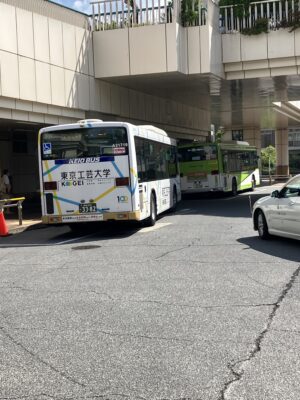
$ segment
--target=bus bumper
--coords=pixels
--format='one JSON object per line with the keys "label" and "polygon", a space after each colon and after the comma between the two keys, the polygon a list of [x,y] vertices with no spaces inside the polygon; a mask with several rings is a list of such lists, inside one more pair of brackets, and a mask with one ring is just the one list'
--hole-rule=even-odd
{"label": "bus bumper", "polygon": [[128,220],[134,220],[139,221],[141,217],[140,216],[140,211],[135,211],[131,212],[108,212],[101,214],[93,214],[63,215],[50,215],[41,217],[44,224],[60,224],[86,222],[97,222],[115,220],[115,221]]}

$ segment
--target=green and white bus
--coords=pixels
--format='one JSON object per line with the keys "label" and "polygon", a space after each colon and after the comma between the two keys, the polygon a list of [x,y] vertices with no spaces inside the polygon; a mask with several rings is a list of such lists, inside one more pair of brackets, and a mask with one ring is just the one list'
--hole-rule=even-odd
{"label": "green and white bus", "polygon": [[181,189],[182,193],[203,192],[215,191],[230,192],[234,195],[239,191],[247,189],[254,189],[255,186],[260,184],[260,175],[259,171],[257,149],[246,142],[236,141],[230,141],[218,143],[206,143],[192,142],[188,144],[179,145],[179,157],[181,177]]}
{"label": "green and white bus", "polygon": [[78,223],[85,222],[117,220],[134,220],[139,221],[146,220],[148,225],[154,225],[158,214],[175,207],[180,198],[180,180],[178,164],[176,141],[168,136],[164,131],[152,126],[137,126],[123,122],[104,122],[100,120],[83,120],[73,124],[53,126],[41,129],[39,135],[39,163],[43,222],[47,224],[69,224],[72,229],[78,227]]}

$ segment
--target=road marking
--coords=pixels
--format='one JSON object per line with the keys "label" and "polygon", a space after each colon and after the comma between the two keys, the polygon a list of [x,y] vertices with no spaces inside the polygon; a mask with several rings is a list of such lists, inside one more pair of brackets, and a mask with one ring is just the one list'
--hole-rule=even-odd
{"label": "road marking", "polygon": [[168,225],[170,225],[173,223],[167,222],[163,223],[157,223],[153,226],[140,229],[138,232],[139,233],[146,233],[156,230],[160,229]]}
{"label": "road marking", "polygon": [[59,242],[47,243],[38,243],[22,244],[16,243],[18,244],[10,243],[6,245],[0,245],[0,248],[4,248],[21,247],[43,247],[61,245],[77,241],[91,236],[95,235],[95,232],[87,235],[82,236],[74,238]]}
{"label": "road marking", "polygon": [[73,242],[74,241],[75,241],[89,237],[95,235],[95,232],[94,232],[92,233],[91,233],[87,235],[82,236],[74,238],[59,242],[55,243],[56,245],[60,245]]}

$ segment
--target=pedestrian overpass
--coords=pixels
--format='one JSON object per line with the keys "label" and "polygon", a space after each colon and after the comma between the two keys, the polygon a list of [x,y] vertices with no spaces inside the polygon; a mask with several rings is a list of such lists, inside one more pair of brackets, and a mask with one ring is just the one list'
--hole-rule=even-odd
{"label": "pedestrian overpass", "polygon": [[[36,155],[37,131],[42,126],[72,122],[86,118],[99,118],[105,120],[123,120],[138,124],[153,124],[163,129],[176,138],[196,138],[203,141],[210,140],[212,127],[224,127],[226,140],[238,133],[246,140],[260,148],[262,129],[275,129],[279,173],[288,173],[287,128],[300,126],[299,103],[300,30],[291,30],[291,15],[298,9],[294,0],[253,3],[247,17],[240,17],[233,6],[219,7],[215,2],[151,0],[126,2],[113,0],[93,1],[93,15],[87,16],[48,1],[32,0],[21,2],[14,0],[0,0],[0,169],[9,168],[14,176],[15,192],[23,192],[27,186],[32,191],[38,188]],[[256,35],[245,35],[244,29],[252,29],[261,18],[268,21],[267,32]]]}

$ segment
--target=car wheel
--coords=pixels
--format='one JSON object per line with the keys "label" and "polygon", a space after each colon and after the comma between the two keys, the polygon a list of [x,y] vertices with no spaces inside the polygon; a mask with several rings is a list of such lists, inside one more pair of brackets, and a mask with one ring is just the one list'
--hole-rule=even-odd
{"label": "car wheel", "polygon": [[154,193],[151,194],[150,205],[150,216],[151,217],[147,218],[145,225],[148,226],[154,226],[156,222],[157,217],[157,213],[156,200]]}
{"label": "car wheel", "polygon": [[268,227],[264,213],[261,211],[259,211],[257,217],[257,226],[259,237],[262,239],[267,239],[269,236]]}
{"label": "car wheel", "polygon": [[237,183],[236,178],[233,178],[232,181],[232,191],[231,191],[233,196],[237,196],[238,192]]}

